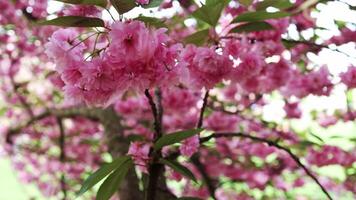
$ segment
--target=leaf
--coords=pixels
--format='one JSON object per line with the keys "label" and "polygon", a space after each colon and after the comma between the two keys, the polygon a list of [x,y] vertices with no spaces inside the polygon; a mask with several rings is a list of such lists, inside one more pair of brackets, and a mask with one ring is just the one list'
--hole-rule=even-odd
{"label": "leaf", "polygon": [[288,0],[263,0],[265,1],[258,2],[256,7],[258,11],[259,10],[264,10],[269,7],[274,7],[280,9],[286,9],[291,7],[294,5]]}
{"label": "leaf", "polygon": [[189,130],[181,131],[165,135],[158,139],[154,145],[154,149],[157,150],[161,149],[162,147],[176,143],[193,136],[201,132],[204,129],[193,129]]}
{"label": "leaf", "polygon": [[239,0],[240,3],[246,7],[252,4],[253,0]]}
{"label": "leaf", "polygon": [[112,162],[105,165],[104,165],[95,172],[88,177],[83,183],[81,188],[77,194],[77,197],[83,194],[94,186],[109,174],[114,170],[120,167],[123,163],[124,163],[131,159],[130,158],[129,156],[124,156],[116,159]]}
{"label": "leaf", "polygon": [[204,5],[198,9],[194,12],[192,14],[195,18],[203,21],[207,23],[212,26],[216,26],[217,23],[220,17],[221,13],[224,8],[226,4],[226,1],[222,0],[211,0],[206,2],[206,5]]}
{"label": "leaf", "polygon": [[166,26],[163,21],[157,18],[144,16],[140,16],[134,19],[144,22],[147,25],[152,26],[158,28],[166,27]]}
{"label": "leaf", "polygon": [[209,29],[205,29],[200,31],[199,31],[192,34],[188,36],[184,39],[184,42],[187,44],[194,44],[199,46],[204,44],[208,38],[209,33]]}
{"label": "leaf", "polygon": [[51,20],[39,22],[38,24],[41,25],[50,25],[68,27],[104,27],[105,25],[104,21],[98,18],[89,17],[77,16],[62,16],[64,17],[59,17]]}
{"label": "leaf", "polygon": [[266,30],[273,30],[274,28],[273,26],[266,22],[249,22],[251,23],[246,23],[238,26],[232,29],[230,32],[235,33],[250,32]]}
{"label": "leaf", "polygon": [[282,39],[282,42],[284,46],[288,49],[290,49],[294,47],[299,44],[300,44],[300,42],[292,40]]}
{"label": "leaf", "polygon": [[315,134],[311,132],[308,133],[318,140],[323,143],[325,143],[325,142],[322,138]]}
{"label": "leaf", "polygon": [[118,187],[119,189],[120,184],[125,177],[130,168],[133,166],[133,162],[130,160],[126,160],[126,162],[124,163],[111,174],[103,183],[100,187],[97,193],[96,200],[109,200],[116,191],[117,193]]}
{"label": "leaf", "polygon": [[179,173],[188,178],[196,182],[196,179],[194,175],[189,169],[177,162],[172,160],[168,160],[161,158],[160,161],[163,164],[168,166]]}
{"label": "leaf", "polygon": [[130,135],[128,137],[127,135],[127,139],[131,142],[138,141],[144,141],[145,139],[145,137],[141,135]]}
{"label": "leaf", "polygon": [[107,0],[55,0],[57,1],[64,2],[62,3],[76,4],[93,5],[99,6],[105,8],[107,5]]}
{"label": "leaf", "polygon": [[115,8],[118,12],[119,14],[123,14],[131,10],[132,9],[137,6],[135,2],[135,0],[110,0],[111,3]]}
{"label": "leaf", "polygon": [[288,13],[280,11],[278,12],[271,12],[261,11],[258,11],[254,12],[247,12],[240,15],[232,21],[235,22],[250,22],[261,21],[269,19],[283,18],[292,15]]}
{"label": "leaf", "polygon": [[150,0],[149,4],[145,5],[142,6],[145,8],[151,8],[160,6],[163,1],[164,0]]}

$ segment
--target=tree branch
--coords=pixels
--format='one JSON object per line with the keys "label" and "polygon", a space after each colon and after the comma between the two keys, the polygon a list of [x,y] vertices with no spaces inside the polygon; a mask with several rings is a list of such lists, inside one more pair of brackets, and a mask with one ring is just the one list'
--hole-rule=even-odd
{"label": "tree branch", "polygon": [[21,124],[17,126],[10,129],[7,134],[6,138],[6,142],[10,144],[13,144],[12,137],[19,134],[25,128],[47,117],[53,116],[61,118],[83,117],[96,121],[100,119],[101,114],[104,110],[96,108],[78,107],[71,107],[69,108],[62,108],[54,109],[56,108],[49,109],[37,115],[35,115],[28,120]]}
{"label": "tree branch", "polygon": [[208,141],[213,138],[230,137],[238,137],[251,139],[251,140],[267,144],[270,146],[272,146],[284,151],[285,152],[289,154],[292,159],[296,162],[299,167],[301,167],[308,176],[313,179],[323,192],[328,198],[329,200],[333,200],[331,196],[319,181],[316,176],[314,176],[312,172],[308,169],[292,151],[286,147],[280,145],[276,142],[266,139],[246,134],[242,133],[216,133],[209,136],[202,138],[201,139],[201,143],[207,142]]}
{"label": "tree branch", "polygon": [[[60,133],[59,141],[60,151],[60,161],[63,165],[66,161],[65,146],[65,132],[62,119],[58,117],[57,116],[57,121]],[[66,200],[67,198],[66,182],[65,177],[65,172],[62,172],[60,180],[62,193],[63,193],[63,200]]]}
{"label": "tree branch", "polygon": [[[215,186],[212,179],[211,179],[206,171],[204,164],[200,162],[200,155],[201,154],[197,153],[193,155],[190,160],[195,166],[198,170],[200,174],[201,174],[204,181],[207,186],[209,192],[211,197],[214,199],[216,199],[215,194],[216,187]],[[207,90],[203,99],[203,103],[202,107],[200,111],[199,120],[198,118],[197,128],[201,128],[203,124],[204,117],[204,113],[208,104],[209,92],[209,90]]]}
{"label": "tree branch", "polygon": [[200,113],[199,119],[197,124],[197,128],[201,128],[203,124],[204,113],[208,103],[209,91],[210,90],[207,90],[204,97],[203,102],[203,103]]}

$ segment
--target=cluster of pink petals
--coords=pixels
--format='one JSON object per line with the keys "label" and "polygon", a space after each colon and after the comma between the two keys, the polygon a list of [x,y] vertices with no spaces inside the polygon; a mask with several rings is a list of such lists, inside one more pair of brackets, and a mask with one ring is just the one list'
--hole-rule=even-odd
{"label": "cluster of pink petals", "polygon": [[329,43],[332,43],[337,45],[341,45],[349,42],[356,41],[356,31],[348,28],[344,28],[341,30],[341,34],[337,36],[332,36],[334,37],[330,38]]}
{"label": "cluster of pink petals", "polygon": [[136,0],[137,3],[144,5],[149,3],[151,1],[149,0]]}
{"label": "cluster of pink petals", "polygon": [[336,164],[344,166],[351,166],[355,161],[356,163],[356,159],[355,155],[353,155],[335,146],[324,145],[319,151],[312,149],[309,153],[308,157],[308,161],[312,164],[319,166],[333,165]]}
{"label": "cluster of pink petals", "polygon": [[349,89],[351,89],[356,88],[356,66],[350,66],[347,71],[340,74],[341,80],[348,88]]}
{"label": "cluster of pink petals", "polygon": [[310,94],[316,95],[319,96],[325,95],[329,95],[333,87],[333,85],[330,79],[330,75],[327,67],[323,66],[319,70],[310,72],[306,74],[302,74],[298,71],[294,71],[291,79],[287,82],[286,86],[282,89],[282,93],[287,96],[295,96],[299,98],[302,98]]}
{"label": "cluster of pink petals", "polygon": [[195,135],[183,141],[179,149],[181,154],[188,157],[192,156],[192,155],[198,151],[200,144],[199,136]]}
{"label": "cluster of pink petals", "polygon": [[128,155],[132,156],[134,162],[142,172],[148,173],[148,168],[147,168],[149,160],[149,156],[151,145],[141,142],[132,142],[129,148]]}
{"label": "cluster of pink petals", "polygon": [[294,102],[292,103],[286,102],[285,106],[284,107],[285,113],[286,111],[286,116],[289,118],[300,118],[302,114],[302,113],[299,107],[299,103],[298,102]]}
{"label": "cluster of pink petals", "polygon": [[199,89],[203,87],[210,89],[214,87],[216,83],[220,82],[229,75],[232,69],[232,62],[228,56],[219,54],[212,48],[201,47],[197,47],[192,45],[187,45],[183,51],[180,58],[180,64],[182,68],[182,77],[186,79],[182,81],[188,85]]}
{"label": "cluster of pink petals", "polygon": [[57,66],[56,70],[60,73],[65,85],[64,90],[68,97],[79,102],[85,102],[89,104],[100,105],[106,105],[112,103],[114,98],[130,88],[141,92],[148,88],[159,86],[163,87],[173,85],[177,79],[176,60],[178,53],[181,49],[181,45],[174,45],[168,46],[169,38],[165,33],[166,29],[151,30],[145,26],[142,22],[134,21],[129,22],[116,22],[112,25],[110,35],[110,46],[103,54],[88,61],[84,61],[84,53],[85,45],[76,40],[77,35],[75,31],[68,29],[60,30],[54,33],[49,43],[46,44],[47,51],[47,55],[55,61]]}

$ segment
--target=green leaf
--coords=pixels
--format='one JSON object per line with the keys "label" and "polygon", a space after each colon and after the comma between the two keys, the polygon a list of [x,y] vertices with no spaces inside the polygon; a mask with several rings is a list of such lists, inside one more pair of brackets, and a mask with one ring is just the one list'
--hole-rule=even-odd
{"label": "green leaf", "polygon": [[187,44],[194,44],[199,46],[204,44],[207,40],[209,35],[209,29],[204,29],[200,31],[198,31],[188,36],[184,39],[184,43]]}
{"label": "green leaf", "polygon": [[160,6],[163,1],[164,0],[150,0],[149,4],[145,5],[142,6],[145,8],[151,8]]}
{"label": "green leaf", "polygon": [[168,166],[177,172],[186,177],[196,182],[196,179],[194,175],[189,169],[177,162],[176,161],[163,159],[161,157],[160,162],[163,164]]}
{"label": "green leaf", "polygon": [[115,192],[117,192],[120,185],[120,184],[125,177],[130,168],[132,168],[133,164],[132,160],[128,160],[124,163],[111,174],[103,183],[100,187],[97,193],[96,200],[109,200]]}
{"label": "green leaf", "polygon": [[77,197],[83,194],[94,186],[109,174],[114,170],[120,167],[123,163],[124,163],[131,159],[130,158],[129,156],[124,156],[116,159],[112,162],[104,165],[95,172],[88,177],[83,183],[81,188],[77,194]]}
{"label": "green leaf", "polygon": [[273,30],[274,28],[273,26],[266,22],[249,22],[251,23],[246,23],[238,26],[232,29],[230,32],[235,33],[250,32],[266,30]]}
{"label": "green leaf", "polygon": [[152,26],[158,28],[166,27],[166,26],[163,21],[157,18],[144,16],[140,16],[134,19],[144,22],[147,25]]}
{"label": "green leaf", "polygon": [[141,135],[130,135],[128,137],[127,135],[127,139],[131,142],[138,141],[144,141],[145,139],[145,137]]}
{"label": "green leaf", "polygon": [[138,5],[135,2],[135,0],[110,0],[111,3],[115,8],[118,12],[119,14],[123,14],[129,11]]}
{"label": "green leaf", "polygon": [[325,142],[322,138],[315,134],[311,132],[308,133],[318,140],[323,143],[325,143]]}
{"label": "green leaf", "polygon": [[282,38],[282,42],[284,46],[288,49],[290,49],[296,46],[296,45],[300,44],[300,42],[291,40],[283,39]]}
{"label": "green leaf", "polygon": [[202,200],[202,199],[195,197],[181,197],[179,198],[175,199],[177,200]]}
{"label": "green leaf", "polygon": [[222,0],[211,0],[206,2],[206,5],[204,5],[198,9],[194,12],[192,14],[195,18],[203,21],[207,23],[212,26],[216,26],[217,23],[220,17],[221,13],[224,8],[226,4],[226,1]]}
{"label": "green leaf", "polygon": [[55,0],[57,1],[64,2],[62,3],[76,4],[93,5],[99,6],[105,8],[107,5],[107,0]]}
{"label": "green leaf", "polygon": [[240,3],[246,7],[252,4],[253,0],[239,0]]}
{"label": "green leaf", "polygon": [[157,150],[161,149],[162,147],[176,143],[193,136],[201,132],[204,129],[192,129],[190,130],[181,131],[173,133],[172,133],[165,135],[158,139],[154,145],[154,149]]}
{"label": "green leaf", "polygon": [[38,22],[38,25],[50,25],[68,27],[104,27],[105,25],[104,21],[98,18],[89,17],[77,16],[62,16],[64,17],[60,17],[50,20],[46,21]]}
{"label": "green leaf", "polygon": [[271,12],[261,11],[258,11],[254,12],[247,12],[240,15],[232,21],[235,22],[250,22],[261,21],[269,19],[283,18],[291,15],[290,13],[279,11],[281,12]]}
{"label": "green leaf", "polygon": [[291,7],[294,5],[288,0],[263,0],[265,1],[258,2],[256,7],[258,11],[259,10],[264,10],[269,7],[274,7],[280,9],[286,9]]}

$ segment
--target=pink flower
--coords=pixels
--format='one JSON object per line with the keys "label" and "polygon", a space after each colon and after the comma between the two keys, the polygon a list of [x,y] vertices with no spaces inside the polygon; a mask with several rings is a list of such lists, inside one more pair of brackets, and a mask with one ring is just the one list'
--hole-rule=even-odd
{"label": "pink flower", "polygon": [[73,5],[75,6],[66,7],[63,12],[65,14],[63,15],[74,16],[82,16],[95,17],[99,17],[101,14],[101,9],[100,11],[97,7],[88,5]]}
{"label": "pink flower", "polygon": [[149,0],[137,0],[135,1],[139,4],[143,4],[144,5],[149,3]]}
{"label": "pink flower", "polygon": [[286,111],[287,118],[300,118],[302,113],[301,114],[301,110],[299,108],[299,103],[297,102],[292,103],[286,102],[285,106],[284,107],[285,113]]}
{"label": "pink flower", "polygon": [[139,169],[148,174],[147,165],[149,161],[149,154],[151,146],[151,145],[146,143],[140,142],[132,142],[129,148],[128,155],[132,156],[133,159],[135,164],[139,167]]}
{"label": "pink flower", "polygon": [[214,112],[205,120],[206,122],[206,127],[211,130],[219,132],[220,131],[234,131],[236,130],[238,126],[239,118],[236,116],[232,115],[228,115],[221,112]]}
{"label": "pink flower", "polygon": [[83,60],[83,51],[87,47],[77,39],[78,33],[72,29],[60,29],[54,32],[49,42],[45,46],[48,57],[54,60],[56,64],[56,70],[61,74],[64,70],[66,68],[74,63],[79,62]]}
{"label": "pink flower", "polygon": [[193,155],[193,154],[197,152],[200,145],[199,140],[199,136],[195,135],[197,136],[193,136],[183,141],[179,149],[182,155],[189,157]]}
{"label": "pink flower", "polygon": [[349,89],[356,88],[356,66],[350,66],[347,71],[340,74],[341,79],[342,83],[344,83],[348,88]]}
{"label": "pink flower", "polygon": [[181,58],[182,65],[188,69],[189,79],[187,84],[191,87],[198,89],[204,87],[210,89],[214,87],[217,83],[221,82],[224,78],[228,78],[228,76],[231,71],[232,67],[232,63],[227,56],[217,54],[212,48],[196,47],[192,45],[188,45],[182,53]]}

